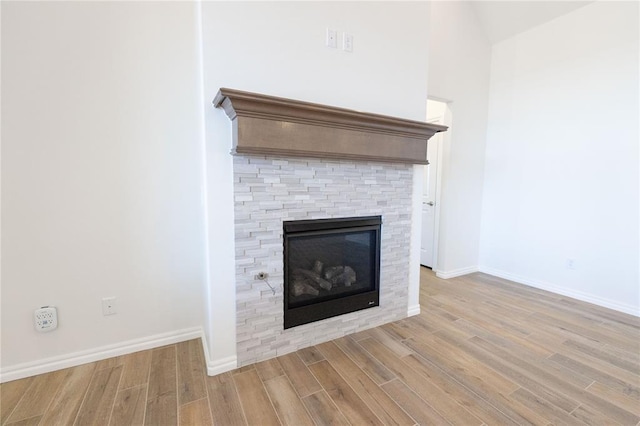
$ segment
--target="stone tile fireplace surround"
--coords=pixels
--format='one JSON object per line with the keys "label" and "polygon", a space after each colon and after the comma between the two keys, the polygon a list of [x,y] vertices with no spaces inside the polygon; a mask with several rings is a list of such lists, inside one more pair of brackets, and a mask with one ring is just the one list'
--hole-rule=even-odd
{"label": "stone tile fireplace surround", "polygon": [[[430,136],[447,128],[441,126],[226,89],[221,89],[213,104],[223,108],[233,123],[233,155],[235,234],[236,319],[237,366],[243,366],[407,317],[412,219],[413,164],[426,164],[426,142]],[[380,306],[287,329],[283,328],[283,221],[367,216],[382,215],[380,282]],[[270,287],[255,276],[260,272],[267,272]]]}
{"label": "stone tile fireplace surround", "polygon": [[[407,317],[409,268],[413,169],[411,165],[307,158],[282,158],[262,156],[235,156],[234,161],[234,174],[237,318],[237,354],[239,367],[359,331]],[[381,215],[383,219],[381,245],[380,306],[284,330],[283,325],[283,221],[364,216]],[[265,271],[269,274],[269,283],[277,290],[274,295],[265,282],[254,279],[256,274]]]}

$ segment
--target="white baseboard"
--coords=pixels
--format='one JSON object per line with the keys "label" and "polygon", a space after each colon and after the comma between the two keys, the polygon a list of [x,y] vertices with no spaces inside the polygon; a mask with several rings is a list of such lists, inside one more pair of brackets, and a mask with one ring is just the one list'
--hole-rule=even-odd
{"label": "white baseboard", "polygon": [[212,376],[226,372],[237,368],[237,357],[236,355],[214,360],[211,357],[209,352],[207,343],[206,336],[203,331],[202,340],[206,366],[208,376]]}
{"label": "white baseboard", "polygon": [[640,312],[635,306],[619,303],[619,302],[560,286],[550,283],[532,279],[514,274],[504,271],[484,266],[479,266],[478,271],[491,275],[509,280],[521,284],[572,298],[635,316],[640,317]]}
{"label": "white baseboard", "polygon": [[216,360],[211,360],[207,362],[207,375],[212,376],[226,372],[237,368],[237,357],[236,355]]}
{"label": "white baseboard", "polygon": [[439,271],[441,270],[436,271],[436,276],[443,279],[448,279],[469,274],[471,273],[478,272],[478,266],[472,266],[470,267],[466,267],[448,271]]}
{"label": "white baseboard", "polygon": [[420,308],[420,304],[416,304],[416,305],[411,306],[408,308],[407,315],[409,317],[417,315],[419,315],[421,311]]}
{"label": "white baseboard", "polygon": [[10,366],[0,369],[0,382],[6,382],[71,367],[122,355],[189,340],[203,337],[203,331],[201,327],[195,327],[136,339],[92,349]]}

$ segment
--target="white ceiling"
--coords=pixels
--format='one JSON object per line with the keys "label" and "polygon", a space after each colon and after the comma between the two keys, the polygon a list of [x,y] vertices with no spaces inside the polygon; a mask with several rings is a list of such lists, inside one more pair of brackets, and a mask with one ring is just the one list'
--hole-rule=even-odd
{"label": "white ceiling", "polygon": [[534,27],[540,25],[592,2],[593,1],[471,1],[472,5],[476,12],[489,40],[492,44],[503,40]]}

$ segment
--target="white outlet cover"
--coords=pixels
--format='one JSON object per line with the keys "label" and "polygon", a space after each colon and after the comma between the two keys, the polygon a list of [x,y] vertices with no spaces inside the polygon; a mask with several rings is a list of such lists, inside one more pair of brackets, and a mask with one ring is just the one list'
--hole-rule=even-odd
{"label": "white outlet cover", "polygon": [[41,308],[34,311],[34,325],[36,330],[40,332],[47,332],[55,330],[58,327],[57,310],[55,307],[46,306]]}
{"label": "white outlet cover", "polygon": [[102,298],[102,304],[103,316],[113,315],[117,313],[116,304],[116,299],[117,298],[113,297]]}
{"label": "white outlet cover", "polygon": [[337,35],[337,30],[329,28],[326,28],[326,46],[330,48],[337,48],[337,39],[338,33]]}

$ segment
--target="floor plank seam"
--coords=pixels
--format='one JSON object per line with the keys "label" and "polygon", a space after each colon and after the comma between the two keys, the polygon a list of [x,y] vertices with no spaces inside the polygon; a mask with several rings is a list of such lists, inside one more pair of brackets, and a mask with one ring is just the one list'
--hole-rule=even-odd
{"label": "floor plank seam", "polygon": [[123,365],[122,371],[119,378],[117,386],[115,391],[113,400],[111,404],[111,408],[109,411],[109,415],[108,420],[106,424],[109,425],[111,424],[111,421],[115,407],[115,403],[117,399],[118,394],[120,391],[120,385],[122,382],[125,370],[124,363],[119,365]]}
{"label": "floor plank seam", "polygon": [[[399,408],[401,410],[411,419],[415,421],[414,426],[419,424],[416,420],[411,414],[407,412],[407,410],[398,403],[395,400],[382,386],[379,386],[380,390],[389,397],[391,401],[393,401]],[[401,381],[400,379],[396,378],[397,380]],[[415,396],[419,398],[418,394]]]}
{"label": "floor plank seam", "polygon": [[[403,384],[413,392],[417,398],[418,398],[425,403],[424,404],[430,407],[446,421],[447,421],[447,423],[451,425],[452,423],[448,421],[446,414],[446,413],[442,412],[442,408],[441,410],[439,410],[419,395],[413,391],[409,385],[404,381],[400,378],[396,378],[391,381],[396,380],[397,380]],[[451,400],[462,408],[464,408],[455,399],[450,397]]]}
{"label": "floor plank seam", "polygon": [[59,392],[61,392],[62,386],[63,383],[70,373],[70,368],[66,375],[65,376],[60,382],[55,392],[54,391],[54,395],[51,399],[51,400],[41,415],[41,417],[45,417],[44,416],[47,412],[55,400],[55,399]]}
{"label": "floor plank seam", "polygon": [[18,401],[13,408],[3,423],[3,426],[9,424],[9,421],[13,415],[15,411],[20,405],[20,404],[25,397],[28,393],[32,386],[34,386],[35,379],[33,379],[29,385],[18,400]]}
{"label": "floor plank seam", "polygon": [[248,417],[246,413],[240,397],[240,395],[233,375],[232,375],[230,380],[232,381],[235,394],[240,404],[241,413],[243,417],[245,424],[248,424]]}
{"label": "floor plank seam", "polygon": [[[307,414],[311,420],[315,423],[315,422],[311,413],[304,403],[302,402],[302,398],[303,398],[298,392],[291,379],[285,370],[285,374],[284,374],[293,390],[300,401],[301,404]],[[296,352],[292,353],[297,356]],[[307,368],[306,365],[305,368]],[[284,367],[283,370],[284,372]]]}
{"label": "floor plank seam", "polygon": [[140,383],[126,387],[118,388],[117,392],[121,392],[135,388],[141,386],[146,386],[149,384],[147,383]]}
{"label": "floor plank seam", "polygon": [[179,402],[180,390],[180,378],[178,361],[179,355],[178,346],[173,344],[175,352],[175,360],[174,365],[175,365],[174,369],[176,378],[175,383],[175,387],[176,409],[176,424],[180,426],[181,414],[181,406]]}
{"label": "floor plank seam", "polygon": [[146,416],[147,412],[146,407],[147,409],[147,403],[149,395],[149,383],[147,382],[146,386],[145,384],[144,397],[144,407],[143,414],[142,425],[145,425],[146,423]]}
{"label": "floor plank seam", "polygon": [[[555,392],[564,397],[574,402],[579,405],[581,405],[580,401],[576,401],[574,397],[572,397],[565,392],[560,390],[555,390]],[[528,375],[526,371],[521,367],[514,364],[510,362],[507,362],[510,364],[511,368],[513,368],[521,374],[525,375],[526,376]],[[583,390],[578,387],[577,386],[575,387],[579,389],[577,390]],[[547,388],[549,386],[543,385]],[[571,385],[566,385],[569,386]],[[557,407],[560,408],[562,407]]]}
{"label": "floor plank seam", "polygon": [[[325,356],[325,360],[335,371],[345,383],[354,393],[369,409],[376,418],[383,424],[385,424],[376,413],[372,409],[370,405],[365,402],[367,401],[362,400],[358,394],[358,392],[354,389],[349,380],[348,380],[344,376],[328,358],[327,360],[326,354],[322,354]],[[316,379],[321,385],[325,391],[329,395],[328,390],[324,388],[317,376]],[[339,407],[338,408],[346,419],[348,417],[341,411]],[[341,349],[338,347],[339,351]]]}
{"label": "floor plank seam", "polygon": [[[505,413],[497,407],[490,401],[485,398],[472,389],[471,389],[466,385],[462,383],[454,377],[449,374],[448,372],[441,368],[437,365],[430,363],[437,368],[447,377],[453,382],[457,383],[461,387],[465,389],[472,394],[478,399],[483,401],[498,412],[507,418],[513,421],[514,424],[518,424],[518,422],[506,413]],[[421,358],[425,359],[424,357]]]}
{"label": "floor plank seam", "polygon": [[[267,389],[263,380],[259,374],[258,375],[260,381],[264,391],[265,392],[274,411],[278,421],[279,421],[280,425],[285,425],[285,424],[280,417],[280,415],[277,410],[275,404],[274,404],[270,394]],[[275,377],[279,377],[281,376],[277,376]]]}
{"label": "floor plank seam", "polygon": [[142,424],[146,425],[147,412],[147,408],[149,400],[149,391],[151,380],[152,361],[153,353],[153,349],[150,353],[149,358],[149,365],[146,382],[145,391],[144,408]]}
{"label": "floor plank seam", "polygon": [[205,375],[204,380],[205,378],[205,389],[206,397],[208,404],[208,409],[210,417],[212,421],[212,424],[215,424],[214,419],[214,415],[210,396],[209,387],[207,382],[208,378],[209,377]]}
{"label": "floor plank seam", "polygon": [[82,401],[77,410],[76,415],[74,418],[73,423],[74,426],[77,424],[78,418],[80,414],[81,413],[87,399],[88,394],[92,384],[98,371],[102,371],[101,370],[94,370],[92,376],[87,385],[87,387],[83,395]]}
{"label": "floor plank seam", "polygon": [[577,410],[583,406],[583,404],[582,403],[578,403],[578,406],[568,413],[569,414],[573,416],[576,410]]}

